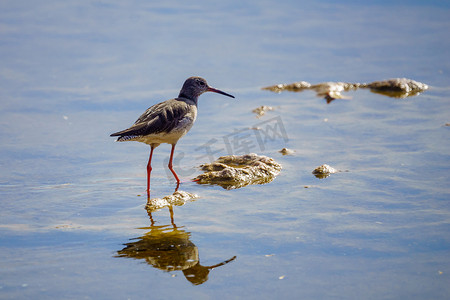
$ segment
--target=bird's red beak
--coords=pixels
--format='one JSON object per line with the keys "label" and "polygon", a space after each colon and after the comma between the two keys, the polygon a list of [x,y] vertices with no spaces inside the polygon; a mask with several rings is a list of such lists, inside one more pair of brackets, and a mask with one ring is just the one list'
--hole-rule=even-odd
{"label": "bird's red beak", "polygon": [[234,96],[229,94],[217,89],[210,87],[208,87],[207,91],[218,93],[223,95],[228,96],[232,98],[236,98]]}

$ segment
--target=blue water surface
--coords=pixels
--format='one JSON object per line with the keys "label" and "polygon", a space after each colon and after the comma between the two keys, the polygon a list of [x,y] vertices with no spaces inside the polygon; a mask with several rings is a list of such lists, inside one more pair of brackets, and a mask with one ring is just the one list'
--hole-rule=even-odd
{"label": "blue water surface", "polygon": [[[450,107],[448,96],[450,89],[450,8],[445,1],[252,1],[162,1],[49,1],[1,1],[0,14],[0,299],[276,299],[447,299],[449,294],[450,255]],[[192,130],[177,145],[174,165],[183,182],[179,190],[197,194],[199,199],[173,208],[173,215],[167,207],[149,215],[145,209],[145,169],[149,152],[148,146],[137,143],[115,143],[109,134],[130,126],[148,106],[176,96],[185,78],[195,75],[205,77],[210,85],[235,95],[236,100],[207,92],[199,98],[199,116]],[[197,166],[221,155],[251,153],[270,156],[284,167],[272,183],[227,190],[218,186],[202,185],[189,181],[199,173]],[[360,83],[405,77],[430,85],[428,90],[417,96],[393,99],[364,89],[343,93],[346,98],[327,102],[312,91],[272,93],[261,87],[304,80],[313,84],[331,81]],[[155,151],[152,176],[152,197],[163,197],[173,192],[176,187],[167,166],[170,145],[162,145]],[[343,171],[324,179],[315,178],[311,170],[325,163]],[[275,108],[258,119],[252,110],[264,104]],[[284,157],[278,151],[285,147],[296,151]]]}

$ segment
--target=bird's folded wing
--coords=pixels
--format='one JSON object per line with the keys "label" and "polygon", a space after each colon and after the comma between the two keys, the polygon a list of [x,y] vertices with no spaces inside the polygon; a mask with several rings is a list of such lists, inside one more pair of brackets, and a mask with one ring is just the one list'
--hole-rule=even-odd
{"label": "bird's folded wing", "polygon": [[140,124],[135,124],[129,128],[112,134],[109,136],[122,136],[141,136],[146,131],[145,128],[147,124],[145,123],[138,123]]}
{"label": "bird's folded wing", "polygon": [[157,104],[151,107],[138,118],[134,125],[127,129],[111,134],[111,136],[142,136],[164,132],[169,132],[178,125],[179,121],[186,115],[187,107],[184,102],[182,102],[175,105],[165,105]]}

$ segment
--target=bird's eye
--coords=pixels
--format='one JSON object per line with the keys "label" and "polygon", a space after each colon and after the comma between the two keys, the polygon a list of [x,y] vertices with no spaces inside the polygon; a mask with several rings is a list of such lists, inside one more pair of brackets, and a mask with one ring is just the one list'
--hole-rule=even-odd
{"label": "bird's eye", "polygon": [[202,81],[199,81],[200,86],[204,86],[206,84]]}

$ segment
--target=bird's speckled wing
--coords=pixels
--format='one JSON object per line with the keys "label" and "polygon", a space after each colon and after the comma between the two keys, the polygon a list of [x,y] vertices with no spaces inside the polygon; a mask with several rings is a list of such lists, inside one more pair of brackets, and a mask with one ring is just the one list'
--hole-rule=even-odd
{"label": "bird's speckled wing", "polygon": [[190,104],[176,99],[171,99],[154,105],[145,111],[136,121],[133,126],[127,129],[111,134],[111,136],[115,136],[126,137],[134,137],[165,132],[169,132],[176,127],[179,123],[189,112]]}

